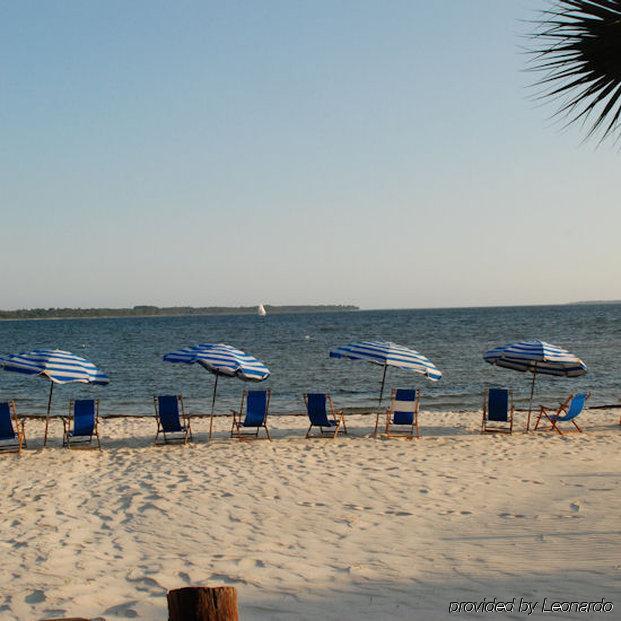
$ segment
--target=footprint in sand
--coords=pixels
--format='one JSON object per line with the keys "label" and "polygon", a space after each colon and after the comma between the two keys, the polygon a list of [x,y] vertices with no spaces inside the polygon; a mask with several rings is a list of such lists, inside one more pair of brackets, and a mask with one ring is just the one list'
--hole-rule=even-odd
{"label": "footprint in sand", "polygon": [[38,604],[44,602],[46,598],[44,591],[38,589],[33,591],[24,598],[24,601],[29,604]]}
{"label": "footprint in sand", "polygon": [[138,613],[131,607],[137,602],[133,601],[113,606],[105,610],[104,613],[106,615],[122,617],[129,618],[138,618]]}

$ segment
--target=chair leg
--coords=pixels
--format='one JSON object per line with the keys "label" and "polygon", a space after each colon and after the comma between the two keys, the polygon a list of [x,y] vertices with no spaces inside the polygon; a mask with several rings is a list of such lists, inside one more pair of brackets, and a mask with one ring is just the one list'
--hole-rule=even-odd
{"label": "chair leg", "polygon": [[[264,425],[264,428],[266,432],[267,438],[271,443],[271,438],[267,425]],[[257,438],[258,436],[258,431],[260,430],[257,430]]]}
{"label": "chair leg", "polygon": [[543,409],[541,407],[539,415],[536,421],[535,425],[533,429],[536,430],[537,430],[540,423],[540,421],[544,412]]}
{"label": "chair leg", "polygon": [[573,423],[576,428],[578,432],[582,432],[582,430],[575,421],[575,420],[570,421]]}
{"label": "chair leg", "polygon": [[308,439],[310,437],[310,433],[313,425],[311,424],[308,429],[306,434],[305,439]]}

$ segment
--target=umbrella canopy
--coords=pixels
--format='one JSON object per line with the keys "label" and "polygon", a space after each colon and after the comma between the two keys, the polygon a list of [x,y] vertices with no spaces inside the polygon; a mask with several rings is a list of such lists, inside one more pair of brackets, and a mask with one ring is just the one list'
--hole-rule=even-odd
{"label": "umbrella canopy", "polygon": [[69,352],[57,349],[39,349],[28,352],[11,355],[0,358],[0,365],[7,371],[16,372],[33,376],[40,376],[56,384],[63,384],[75,382],[102,385],[108,384],[110,380],[107,375],[100,370],[92,363],[83,358]]}
{"label": "umbrella canopy", "polygon": [[442,377],[442,373],[428,358],[416,351],[389,341],[360,341],[336,348],[330,351],[330,358],[343,358],[356,361],[364,361],[379,365],[384,367],[379,401],[381,404],[384,388],[386,371],[389,366],[412,371],[423,375],[432,381],[437,381]]}
{"label": "umbrella canopy", "polygon": [[228,345],[220,343],[206,343],[188,347],[166,354],[163,358],[165,362],[192,364],[198,363],[216,376],[220,375],[230,377],[236,377],[244,381],[263,381],[269,377],[270,372],[266,365],[256,358]]}
{"label": "umbrella canopy", "polygon": [[484,360],[493,365],[522,372],[531,372],[533,376],[531,387],[527,425],[527,432],[529,429],[535,380],[537,374],[568,377],[577,377],[587,373],[587,366],[579,357],[562,348],[538,339],[516,342],[491,349],[484,354]]}
{"label": "umbrella canopy", "polygon": [[270,371],[264,363],[256,358],[240,350],[222,343],[203,343],[173,351],[163,356],[163,361],[175,363],[193,364],[197,363],[216,376],[213,390],[209,437],[211,437],[218,379],[220,376],[229,377],[235,377],[243,381],[256,382],[265,380],[270,376]]}
{"label": "umbrella canopy", "polygon": [[558,376],[573,377],[584,375],[587,371],[587,366],[580,358],[564,349],[541,340],[529,340],[510,344],[494,348],[484,354],[484,360],[490,364],[523,372],[529,371],[534,373]]}
{"label": "umbrella canopy", "polygon": [[0,364],[5,371],[15,372],[36,377],[41,377],[51,382],[47,408],[44,441],[46,447],[53,389],[54,384],[81,383],[100,385],[107,385],[110,381],[108,376],[99,369],[91,362],[70,352],[57,349],[38,349],[27,352],[1,357]]}

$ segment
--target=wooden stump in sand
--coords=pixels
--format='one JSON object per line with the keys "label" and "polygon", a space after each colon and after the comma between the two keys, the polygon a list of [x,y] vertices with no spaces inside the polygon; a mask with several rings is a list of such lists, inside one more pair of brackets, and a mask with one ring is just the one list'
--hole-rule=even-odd
{"label": "wooden stump in sand", "polygon": [[218,587],[186,587],[169,591],[167,596],[169,616],[169,621],[238,621],[237,596],[235,587],[220,586]]}

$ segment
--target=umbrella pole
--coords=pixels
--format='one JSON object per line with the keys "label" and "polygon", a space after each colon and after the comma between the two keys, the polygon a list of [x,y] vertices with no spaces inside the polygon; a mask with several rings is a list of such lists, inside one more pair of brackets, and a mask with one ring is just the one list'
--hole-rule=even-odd
{"label": "umbrella pole", "polygon": [[384,365],[384,368],[382,380],[380,393],[379,400],[379,405],[381,405],[383,397],[385,382],[387,367],[389,365]]}
{"label": "umbrella pole", "polygon": [[536,376],[536,372],[533,372],[533,378],[531,384],[530,398],[529,402],[529,406],[526,431],[528,432],[530,429],[530,425],[532,405]]}
{"label": "umbrella pole", "polygon": [[209,439],[211,439],[212,435],[213,422],[216,396],[218,380],[219,377],[216,373],[215,380],[212,398],[211,411],[210,420],[209,435]]}
{"label": "umbrella pole", "polygon": [[46,416],[45,424],[44,439],[44,447],[46,447],[47,443],[48,434],[49,420],[51,410],[51,406],[53,390],[54,382],[50,381],[50,390],[48,400]]}

